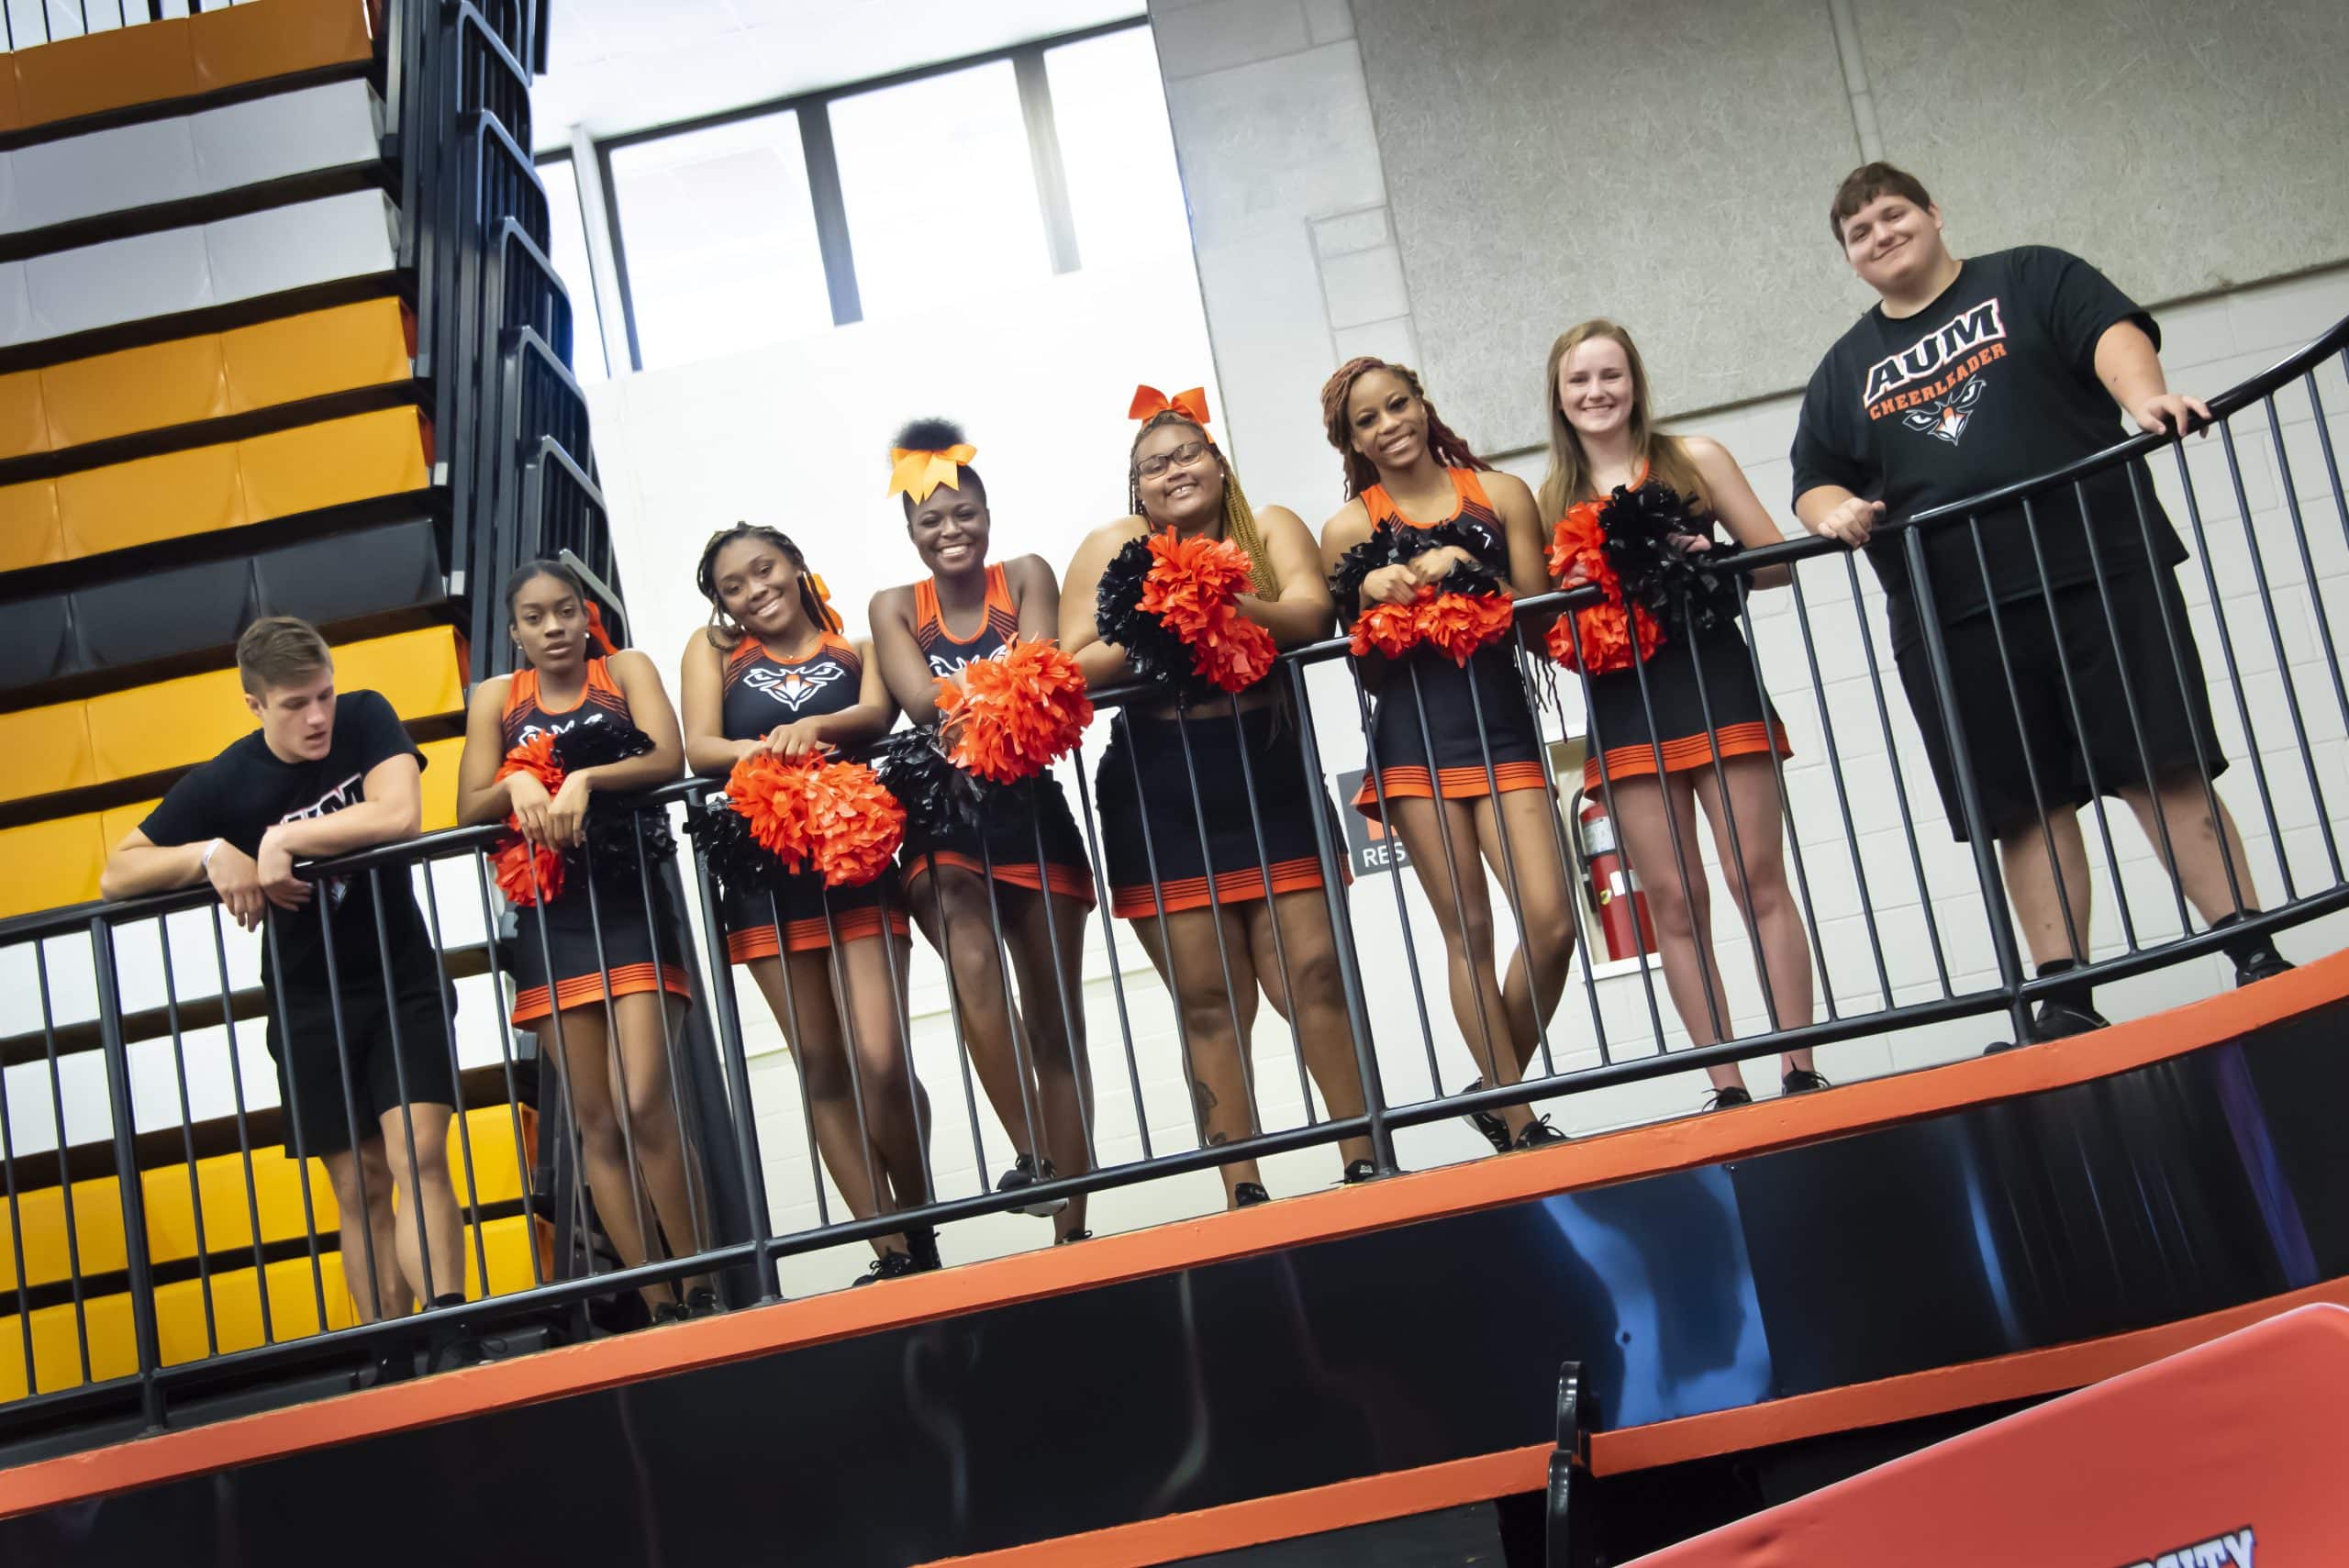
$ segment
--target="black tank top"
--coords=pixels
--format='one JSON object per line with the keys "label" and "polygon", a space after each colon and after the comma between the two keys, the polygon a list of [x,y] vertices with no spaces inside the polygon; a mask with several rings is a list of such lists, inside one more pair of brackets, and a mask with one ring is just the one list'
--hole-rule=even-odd
{"label": "black tank top", "polygon": [[745,637],[728,655],[721,717],[724,737],[732,740],[762,738],[777,726],[844,710],[860,701],[863,663],[852,643],[828,630],[805,655],[795,659],[779,658],[756,638]]}
{"label": "black tank top", "polygon": [[501,718],[502,737],[508,751],[541,733],[562,734],[580,725],[607,723],[629,726],[632,721],[629,704],[603,658],[593,658],[586,662],[586,684],[580,700],[565,709],[550,709],[542,704],[538,671],[527,667],[513,673]]}
{"label": "black tank top", "polygon": [[958,639],[948,631],[933,579],[925,579],[915,585],[916,607],[915,636],[934,676],[950,676],[967,664],[985,659],[1003,659],[1018,634],[1018,616],[1003,565],[991,563],[986,569],[984,620],[975,634],[968,639]]}

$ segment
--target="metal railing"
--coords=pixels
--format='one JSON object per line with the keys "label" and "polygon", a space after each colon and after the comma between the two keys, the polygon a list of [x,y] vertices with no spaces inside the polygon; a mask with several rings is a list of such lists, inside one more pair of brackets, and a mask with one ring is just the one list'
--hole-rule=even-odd
{"label": "metal railing", "polygon": [[[1620,821],[1640,775],[1599,736],[1587,792],[1558,765],[1578,722],[1618,710],[1528,646],[1533,629],[1597,598],[1590,588],[1524,601],[1490,685],[1466,685],[1487,786],[1501,784],[1491,692],[1525,704],[1541,735],[1541,829],[1419,856],[1421,888],[1348,886],[1346,830],[1322,799],[1329,760],[1362,722],[1370,793],[1399,831],[1373,705],[1341,638],[1290,651],[1241,706],[1174,706],[1153,693],[1100,694],[1108,750],[1064,762],[1097,902],[1045,898],[1045,917],[1098,922],[1097,957],[1070,963],[1058,929],[1044,969],[1014,973],[1020,940],[989,862],[957,927],[941,869],[888,899],[941,929],[947,1028],[922,1030],[902,960],[850,976],[849,897],[825,894],[822,984],[784,965],[785,1003],[737,988],[725,888],[696,847],[679,870],[662,842],[718,785],[688,779],[636,802],[600,802],[640,852],[618,869],[583,863],[596,974],[625,967],[616,931],[647,932],[651,967],[684,970],[681,1003],[663,1006],[651,1099],[615,1084],[625,1195],[587,1169],[586,1142],[614,1130],[571,1103],[561,1021],[511,1022],[525,968],[557,980],[545,905],[506,908],[486,863],[501,828],[443,832],[304,869],[384,912],[412,897],[452,994],[408,1018],[431,1038],[390,1042],[395,1063],[441,1058],[458,1103],[446,1153],[386,1142],[391,1181],[416,1194],[439,1159],[468,1202],[462,1259],[453,1261],[415,1202],[395,1210],[429,1274],[373,1323],[332,1294],[342,1251],[306,1178],[295,1206],[269,1173],[281,1144],[299,1165],[328,1128],[364,1139],[355,1090],[373,1043],[348,1021],[372,986],[395,1021],[418,994],[388,947],[336,967],[332,1026],[288,1048],[334,1051],[342,1094],[275,1106],[248,1048],[256,1024],[300,1010],[252,981],[259,946],[229,932],[207,891],[59,911],[0,924],[0,959],[22,973],[28,1009],[0,1043],[0,1181],[13,1247],[14,1340],[25,1396],[0,1407],[0,1431],[58,1424],[131,1403],[154,1425],[206,1391],[487,1332],[583,1333],[582,1306],[708,1275],[737,1307],[779,1295],[783,1261],[853,1242],[893,1248],[978,1218],[1354,1140],[1377,1174],[1460,1150],[1397,1150],[1429,1126],[1475,1111],[1517,1119],[1604,1090],[1825,1044],[1987,1018],[2028,1031],[2032,1004],[2060,985],[2137,975],[2349,907],[2332,802],[2349,717],[2324,590],[2349,578],[2349,516],[2319,376],[2349,345],[2349,323],[2219,400],[2210,461],[2176,439],[2134,439],[2067,471],[1887,530],[1930,601],[1929,533],[1996,528],[1997,509],[2126,474],[2154,520],[2142,459],[2172,464],[2203,595],[2160,623],[2172,670],[2199,643],[2222,751],[2243,759],[2258,806],[2243,856],[2221,845],[2239,923],[2188,902],[2156,817],[2150,860],[2098,833],[2120,929],[2060,981],[2027,973],[1982,794],[1961,751],[1956,803],[1971,848],[1944,851],[1876,652],[1869,598],[1851,553],[1821,539],[1739,555],[1745,672],[1802,745],[1723,812],[1709,868],[1688,819],[1630,871],[1686,912],[1716,880],[1730,893],[1748,956],[1796,930],[1812,1010],[1762,963],[1757,1002],[1710,943],[1697,943],[1695,987],[1646,947],[1602,961],[1584,851],[1553,802],[1593,799]],[[1510,941],[1531,953],[1561,906],[1576,940],[1561,1001],[1544,1006],[1538,962],[1520,963],[1531,1005],[1499,1021],[1443,999]],[[2075,640],[2047,667],[2014,670],[2022,631],[2064,584],[1986,610],[2005,692],[2059,690],[2074,713],[2098,698]],[[660,1216],[643,1138],[661,1104],[680,1133],[690,1217]],[[1920,623],[1934,705],[1952,716],[1965,653],[1929,612]],[[1011,1022],[1014,1087],[989,1094],[972,1023],[996,1001]],[[744,1018],[773,1010],[807,1088],[751,1066]],[[1047,1077],[1076,1072],[1080,1149],[1051,1126]],[[64,1256],[28,1251],[28,1216],[54,1188]],[[1055,1150],[1061,1167],[1014,1191],[992,1179],[1005,1157]],[[262,1316],[250,1345],[222,1332],[250,1268]],[[833,1169],[821,1122],[853,1122],[866,1171]],[[1144,904],[1119,928],[1113,866],[1141,854]],[[1709,668],[1693,661],[1710,769],[1723,771]],[[1141,757],[1139,832],[1126,831],[1119,765]],[[470,1275],[468,1305],[408,1315],[454,1273]],[[1753,573],[1788,568],[1783,612],[1745,593]],[[2110,571],[2080,589],[2111,620],[2127,574]],[[1646,661],[1632,668],[1652,750],[1663,740]],[[1434,918],[1497,885],[1502,903],[1484,922]],[[2216,757],[2194,746],[2190,792],[2218,802]],[[1057,1017],[1075,1052],[1065,1062],[1039,1050],[1036,1023]],[[2123,707],[2137,736],[2154,707],[2139,666]],[[1783,845],[1784,905],[1769,908],[1758,875]],[[192,1280],[199,1307],[166,1322],[157,1303]],[[560,462],[570,506],[595,504],[587,476]],[[1446,1061],[1484,1073],[1474,1092],[1446,1093]],[[1427,673],[1406,661],[1386,672],[1384,703]],[[1043,803],[1031,793],[1021,808],[1044,862]],[[616,1033],[613,996],[574,1004]],[[484,1196],[510,1167],[519,1196]],[[918,1152],[891,1177],[890,1140]],[[1311,846],[1287,864],[1280,834]]]}

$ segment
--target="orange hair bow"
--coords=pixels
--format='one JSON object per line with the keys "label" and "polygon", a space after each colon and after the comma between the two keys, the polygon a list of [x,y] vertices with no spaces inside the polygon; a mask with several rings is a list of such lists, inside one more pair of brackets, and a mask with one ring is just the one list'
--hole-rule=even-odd
{"label": "orange hair bow", "polygon": [[603,656],[608,657],[617,651],[606,628],[599,606],[591,599],[586,602],[584,610],[590,641]]}
{"label": "orange hair bow", "polygon": [[1142,384],[1137,386],[1129,411],[1129,417],[1137,420],[1146,420],[1170,409],[1199,426],[1205,435],[1209,415],[1204,387],[1197,387],[1176,394],[1171,398],[1155,387]]}
{"label": "orange hair bow", "polygon": [[942,450],[922,450],[891,448],[892,472],[885,495],[904,492],[918,505],[925,501],[938,487],[957,488],[956,480],[959,468],[971,462],[975,457],[975,448],[964,442]]}
{"label": "orange hair bow", "polygon": [[821,608],[821,617],[829,630],[838,633],[844,629],[844,624],[839,613],[832,607],[830,592],[823,578],[811,572],[806,574],[806,580],[811,587]]}

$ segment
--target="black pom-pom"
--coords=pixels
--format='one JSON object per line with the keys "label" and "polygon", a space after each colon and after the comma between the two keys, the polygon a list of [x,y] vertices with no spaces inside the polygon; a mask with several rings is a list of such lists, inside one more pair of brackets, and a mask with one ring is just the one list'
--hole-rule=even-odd
{"label": "black pom-pom", "polygon": [[1362,587],[1370,573],[1396,562],[1392,526],[1382,520],[1369,537],[1344,551],[1329,580],[1341,623],[1349,627],[1364,609],[1360,598]]}
{"label": "black pom-pom", "polygon": [[911,420],[901,428],[891,443],[893,447],[911,451],[944,451],[966,442],[966,437],[962,428],[954,422],[941,417],[922,417]]}
{"label": "black pom-pom", "polygon": [[556,760],[567,773],[608,765],[650,753],[655,747],[651,737],[631,724],[598,721],[578,723],[556,735],[553,743]]}
{"label": "black pom-pom", "polygon": [[[1711,517],[1694,515],[1682,496],[1661,483],[1651,481],[1634,491],[1619,485],[1598,514],[1604,550],[1620,581],[1626,606],[1638,605],[1668,624],[1706,630],[1736,617],[1742,606],[1735,575],[1720,569],[1741,548],[1735,541],[1715,539]],[[1693,552],[1685,546],[1691,537],[1709,540],[1709,549]]]}
{"label": "black pom-pom", "polygon": [[949,760],[935,726],[921,726],[892,733],[881,743],[872,763],[883,784],[905,806],[907,816],[907,835],[909,841],[933,840],[977,830],[992,803],[1003,793],[1002,787],[965,772]]}
{"label": "black pom-pom", "polygon": [[1216,688],[1198,676],[1191,647],[1154,616],[1139,609],[1146,578],[1155,563],[1146,536],[1134,539],[1119,550],[1103,570],[1097,595],[1096,629],[1103,639],[1122,647],[1132,668],[1143,678],[1183,696],[1211,695]]}
{"label": "black pom-pom", "polygon": [[775,855],[755,840],[747,819],[717,796],[687,810],[684,830],[698,846],[709,869],[729,894],[752,894],[780,889],[786,873]]}

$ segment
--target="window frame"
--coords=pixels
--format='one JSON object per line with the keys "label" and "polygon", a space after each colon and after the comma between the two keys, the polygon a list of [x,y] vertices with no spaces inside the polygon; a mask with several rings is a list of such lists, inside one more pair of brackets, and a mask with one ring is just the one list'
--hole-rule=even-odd
{"label": "window frame", "polygon": [[[629,372],[643,370],[633,288],[612,167],[612,153],[621,149],[783,112],[796,114],[834,327],[864,318],[828,108],[834,101],[1001,61],[1013,65],[1053,273],[1079,271],[1075,219],[1063,169],[1044,57],[1054,49],[1151,25],[1145,13],[939,62],[796,94],[592,142],[604,198],[602,213],[621,310]],[[573,158],[575,149],[554,152],[540,162]]]}

